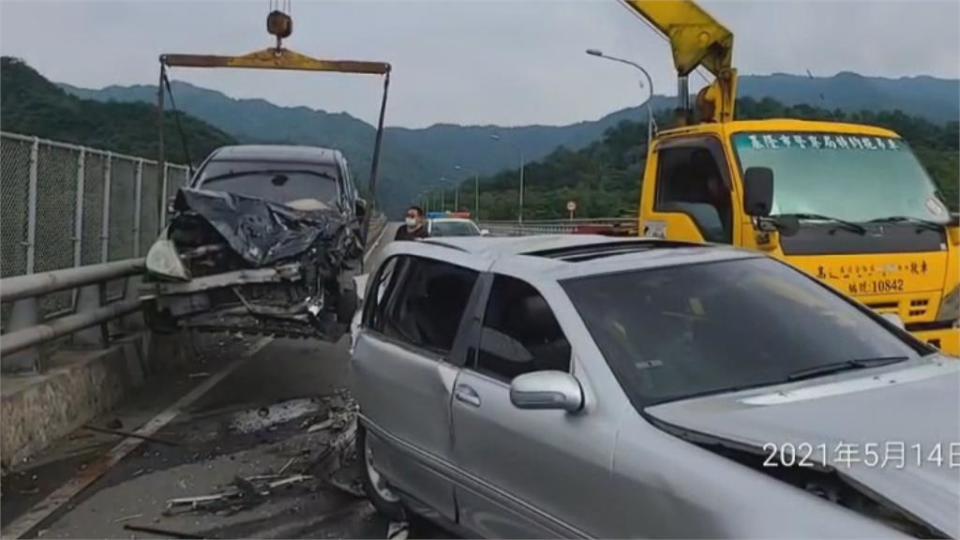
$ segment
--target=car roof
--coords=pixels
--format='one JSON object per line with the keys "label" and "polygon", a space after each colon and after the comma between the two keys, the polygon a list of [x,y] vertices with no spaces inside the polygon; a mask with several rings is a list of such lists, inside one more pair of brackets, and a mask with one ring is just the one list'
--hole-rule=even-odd
{"label": "car roof", "polygon": [[443,249],[469,253],[477,268],[488,268],[495,264],[497,268],[508,268],[533,282],[545,279],[556,280],[648,268],[667,267],[698,263],[761,257],[758,253],[719,245],[676,242],[653,238],[633,237],[614,237],[598,235],[535,235],[518,237],[443,237],[429,238],[416,242],[397,242],[401,246],[392,247],[389,254],[406,253],[444,260]]}
{"label": "car roof", "polygon": [[309,163],[322,164],[335,164],[341,156],[340,150],[314,146],[292,145],[234,145],[218,148],[210,158],[215,161],[243,161],[247,160]]}

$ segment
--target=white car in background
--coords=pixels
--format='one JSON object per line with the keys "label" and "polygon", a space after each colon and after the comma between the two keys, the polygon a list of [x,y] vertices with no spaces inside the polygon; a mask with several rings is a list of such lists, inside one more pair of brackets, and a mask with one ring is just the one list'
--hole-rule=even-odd
{"label": "white car in background", "polygon": [[480,229],[475,222],[469,219],[461,218],[432,218],[428,220],[428,232],[430,237],[472,236],[485,236],[489,234],[489,231]]}

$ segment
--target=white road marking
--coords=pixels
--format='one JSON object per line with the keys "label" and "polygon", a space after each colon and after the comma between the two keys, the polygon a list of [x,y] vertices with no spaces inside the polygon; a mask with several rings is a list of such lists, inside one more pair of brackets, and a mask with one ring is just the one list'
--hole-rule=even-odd
{"label": "white road marking", "polygon": [[[141,438],[127,437],[96,461],[88,465],[85,470],[52,493],[2,530],[0,537],[7,538],[20,538],[28,533],[99,478],[143,443]],[[246,351],[240,359],[226,366],[219,372],[207,379],[138,429],[135,433],[146,436],[150,436],[156,433],[207,392],[237,369],[271,342],[273,338],[265,337],[258,340]]]}

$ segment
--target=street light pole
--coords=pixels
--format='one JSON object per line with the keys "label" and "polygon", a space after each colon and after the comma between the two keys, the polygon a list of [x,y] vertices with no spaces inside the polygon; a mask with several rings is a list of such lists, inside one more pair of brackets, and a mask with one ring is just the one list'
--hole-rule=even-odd
{"label": "street light pole", "polygon": [[[587,49],[586,52],[589,55],[628,65],[640,71],[646,77],[648,88],[648,96],[642,105],[646,106],[648,118],[647,143],[648,149],[652,140],[655,123],[652,113],[652,98],[654,94],[654,89],[652,79],[647,71],[640,65],[632,61],[625,59],[606,55],[601,51],[597,49]],[[639,86],[643,87],[642,80]]]}
{"label": "street light pole", "polygon": [[465,168],[460,165],[455,165],[453,169],[460,171],[471,172],[474,174],[475,186],[475,203],[474,216],[475,220],[479,221],[479,171],[475,169],[471,169]]}
{"label": "street light pole", "polygon": [[[516,151],[518,152],[520,164],[519,181],[519,196],[518,223],[522,224],[523,220],[524,194],[524,179],[525,161],[523,153],[517,146],[507,143],[509,145]],[[493,134],[489,137],[495,141],[505,141],[497,134]]]}

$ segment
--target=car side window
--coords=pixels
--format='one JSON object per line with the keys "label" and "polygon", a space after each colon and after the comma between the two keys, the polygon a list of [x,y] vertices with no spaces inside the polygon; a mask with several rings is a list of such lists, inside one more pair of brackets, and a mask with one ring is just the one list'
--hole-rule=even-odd
{"label": "car side window", "polygon": [[517,376],[525,373],[544,370],[557,370],[566,372],[570,371],[571,348],[550,307],[541,294],[528,283],[512,277],[497,275],[494,279],[484,314],[478,353],[473,367],[480,372],[508,382]]}
{"label": "car side window", "polygon": [[[379,280],[369,292],[376,297],[376,306],[371,308],[369,327],[393,339],[443,355],[449,353],[455,339],[469,299],[478,278],[478,272],[445,262],[413,256],[401,256],[390,270],[390,275]],[[380,288],[384,282],[386,286],[381,292]]]}
{"label": "car side window", "polygon": [[400,274],[396,268],[401,265],[399,261],[404,257],[392,257],[382,263],[375,276],[375,280],[369,284],[364,301],[362,325],[377,330],[382,330],[386,301],[396,289],[396,283]]}
{"label": "car side window", "polygon": [[664,212],[686,213],[694,222],[707,242],[731,243],[732,237],[731,192],[724,181],[718,162],[707,147],[690,145],[659,149],[657,180],[657,188],[654,210]]}

